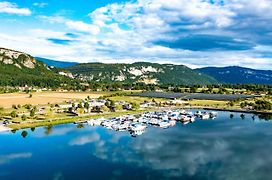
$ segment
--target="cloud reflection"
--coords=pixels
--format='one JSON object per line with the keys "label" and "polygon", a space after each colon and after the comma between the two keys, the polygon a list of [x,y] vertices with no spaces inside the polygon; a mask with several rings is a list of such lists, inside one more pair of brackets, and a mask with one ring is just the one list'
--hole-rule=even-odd
{"label": "cloud reflection", "polygon": [[173,129],[164,131],[159,129],[149,128],[147,133],[142,136],[126,141],[121,141],[123,135],[115,132],[106,132],[112,137],[108,140],[96,138],[95,149],[92,153],[94,156],[114,163],[124,163],[157,171],[162,173],[164,177],[173,178],[189,177],[197,179],[245,179],[249,180],[258,179],[268,179],[271,174],[272,169],[270,166],[272,159],[269,149],[272,149],[272,145],[269,137],[270,133],[270,128],[261,124],[254,124],[251,122],[233,121],[219,121],[207,126],[202,124],[196,125],[191,125],[191,128],[175,127]]}
{"label": "cloud reflection", "polygon": [[100,135],[97,133],[92,133],[92,134],[80,136],[73,139],[69,142],[69,145],[74,146],[74,145],[78,145],[78,146],[87,144],[99,141],[100,139]]}
{"label": "cloud reflection", "polygon": [[32,153],[12,153],[14,154],[1,155],[0,158],[0,165],[2,165],[8,163],[13,160],[19,159],[23,159],[30,158],[32,157]]}

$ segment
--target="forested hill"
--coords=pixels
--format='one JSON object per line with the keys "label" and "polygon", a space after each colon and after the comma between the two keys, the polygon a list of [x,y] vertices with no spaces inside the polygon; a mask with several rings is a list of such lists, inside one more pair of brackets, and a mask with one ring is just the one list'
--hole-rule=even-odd
{"label": "forested hill", "polygon": [[68,71],[72,72],[74,76],[83,80],[87,80],[99,82],[123,82],[127,83],[142,82],[148,84],[186,84],[190,85],[195,84],[214,84],[219,83],[215,79],[207,75],[193,70],[187,67],[182,65],[164,64],[160,64],[144,62],[139,62],[131,64],[112,64],[92,63],[80,64],[67,68]]}
{"label": "forested hill", "polygon": [[51,87],[58,87],[66,83],[71,84],[73,80],[67,77],[60,75],[43,63],[37,60],[31,56],[27,54],[20,52],[4,48],[0,48],[0,86],[23,86],[28,85],[28,86]]}
{"label": "forested hill", "polygon": [[209,67],[197,69],[197,71],[208,74],[216,79],[221,82],[233,84],[263,84],[272,85],[272,71],[270,70],[257,70],[248,68],[233,66],[229,66],[231,67]]}

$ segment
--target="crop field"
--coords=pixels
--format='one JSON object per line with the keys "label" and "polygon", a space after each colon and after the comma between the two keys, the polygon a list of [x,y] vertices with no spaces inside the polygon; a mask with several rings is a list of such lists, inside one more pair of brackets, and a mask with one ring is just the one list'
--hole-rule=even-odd
{"label": "crop field", "polygon": [[100,92],[51,92],[39,92],[35,93],[32,93],[32,97],[30,99],[30,94],[24,93],[16,93],[4,94],[0,94],[0,107],[9,108],[13,106],[11,105],[19,105],[17,104],[23,105],[27,104],[38,105],[42,105],[50,103],[60,103],[71,100],[83,99],[87,97],[88,96],[91,98],[97,98],[103,95],[107,94],[108,93]]}

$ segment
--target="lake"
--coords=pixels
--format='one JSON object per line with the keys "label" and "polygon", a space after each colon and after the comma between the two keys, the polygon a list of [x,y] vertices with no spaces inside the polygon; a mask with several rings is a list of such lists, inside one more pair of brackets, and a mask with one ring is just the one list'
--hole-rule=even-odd
{"label": "lake", "polygon": [[[194,180],[217,179],[228,179],[262,180],[271,179],[272,173],[272,121],[261,120],[256,116],[254,120],[251,114],[246,114],[244,119],[240,118],[240,113],[218,112],[218,118],[214,120],[198,120],[185,126],[178,122],[176,126],[166,129],[162,129],[150,126],[143,135],[132,138],[128,132],[117,132],[98,126],[91,127],[87,125],[81,126],[73,124],[60,125],[52,127],[42,127],[0,134],[0,180],[54,180],[125,179],[190,179]],[[234,117],[230,118],[231,113]]]}

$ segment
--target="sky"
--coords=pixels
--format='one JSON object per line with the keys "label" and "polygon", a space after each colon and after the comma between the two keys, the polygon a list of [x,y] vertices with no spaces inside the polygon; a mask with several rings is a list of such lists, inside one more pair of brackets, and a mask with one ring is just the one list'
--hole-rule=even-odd
{"label": "sky", "polygon": [[68,0],[22,0],[0,1],[0,47],[8,48],[25,52],[34,56],[63,61],[84,62],[123,63],[130,63],[141,61],[160,63],[182,64],[194,68],[210,66],[240,66],[258,69],[272,69],[272,0],[130,0],[78,0],[74,1]]}

